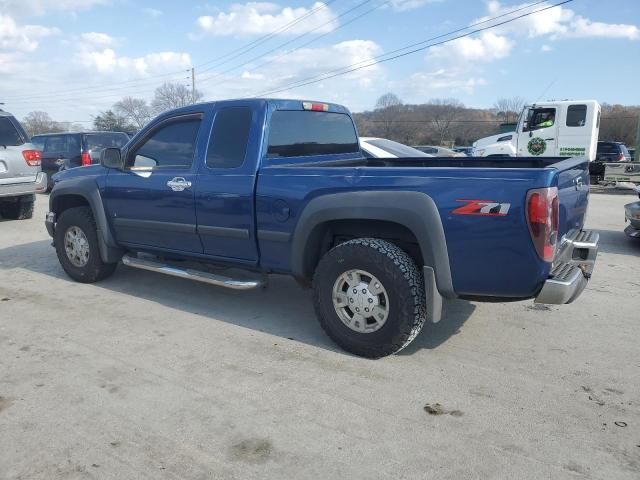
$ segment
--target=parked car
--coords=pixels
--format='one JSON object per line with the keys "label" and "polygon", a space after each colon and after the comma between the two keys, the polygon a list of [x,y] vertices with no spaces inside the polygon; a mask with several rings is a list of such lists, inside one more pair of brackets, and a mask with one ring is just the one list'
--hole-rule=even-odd
{"label": "parked car", "polygon": [[472,156],[473,154],[473,147],[456,147],[452,149],[452,150],[457,153],[462,153],[467,156]]}
{"label": "parked car", "polygon": [[41,153],[29,141],[28,135],[15,117],[6,111],[0,110],[0,216],[6,219],[27,219],[32,217],[35,198],[35,193],[43,191],[46,187],[46,175],[41,172]]}
{"label": "parked car", "polygon": [[[625,224],[628,220],[631,224],[627,226],[624,231],[627,235],[633,238],[640,238],[640,201],[636,201],[625,205]],[[636,191],[640,198],[640,186],[636,186]]]}
{"label": "parked car", "polygon": [[360,137],[359,140],[361,149],[365,157],[372,158],[387,158],[410,157],[434,157],[412,147],[387,139],[372,137]]}
{"label": "parked car", "polygon": [[436,157],[462,157],[467,156],[463,153],[460,153],[444,147],[436,146],[431,146],[421,145],[412,147],[416,149]]}
{"label": "parked car", "polygon": [[56,133],[36,135],[30,141],[39,146],[42,152],[42,170],[48,174],[49,181],[46,189],[50,191],[53,186],[53,174],[67,169],[99,163],[100,153],[103,149],[111,147],[120,148],[130,140],[126,133],[116,132],[91,131],[91,132]]}
{"label": "parked car", "polygon": [[597,146],[596,156],[595,160],[590,163],[589,170],[591,181],[591,183],[598,183],[604,179],[606,163],[631,162],[631,157],[625,145],[621,142],[605,141],[598,141]]}
{"label": "parked car", "polygon": [[[585,289],[597,255],[598,233],[583,230],[589,195],[587,159],[531,158],[510,159],[398,158],[370,159],[362,156],[353,119],[347,109],[339,105],[291,100],[251,99],[198,104],[163,113],[142,129],[124,148],[105,148],[100,164],[61,172],[52,191],[45,223],[63,270],[74,280],[90,284],[110,276],[119,264],[240,290],[264,286],[267,273],[287,274],[313,289],[315,310],[326,333],[345,350],[367,357],[381,357],[401,350],[417,336],[426,321],[438,322],[442,314],[442,296],[491,301],[535,298],[539,303],[562,304],[575,300]],[[213,264],[245,269],[243,274],[211,270]]]}

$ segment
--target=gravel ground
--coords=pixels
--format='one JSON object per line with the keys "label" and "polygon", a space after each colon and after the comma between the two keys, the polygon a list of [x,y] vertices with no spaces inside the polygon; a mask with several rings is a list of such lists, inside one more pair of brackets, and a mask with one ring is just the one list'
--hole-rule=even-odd
{"label": "gravel ground", "polygon": [[623,236],[623,205],[635,197],[617,194],[593,194],[587,226],[600,232],[601,249],[592,280],[577,303],[560,307],[535,306],[532,302],[485,304],[462,301],[448,302],[445,320],[428,328],[401,354],[376,361],[353,357],[337,349],[318,327],[309,294],[289,278],[273,277],[266,291],[236,292],[120,266],[113,277],[94,286],[72,283],[62,272],[43,225],[47,197],[39,197],[33,221],[0,221],[0,479],[294,479],[315,478],[562,479],[567,478],[640,479],[640,278],[640,243]]}

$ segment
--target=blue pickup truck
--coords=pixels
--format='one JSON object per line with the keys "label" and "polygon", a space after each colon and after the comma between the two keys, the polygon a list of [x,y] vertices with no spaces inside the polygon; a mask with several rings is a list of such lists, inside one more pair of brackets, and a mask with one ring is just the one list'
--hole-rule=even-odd
{"label": "blue pickup truck", "polygon": [[360,150],[356,128],[348,110],[340,105],[292,100],[250,99],[205,103],[170,111],[156,118],[121,149],[104,149],[100,164],[57,174],[45,223],[62,266],[74,281],[96,282],[114,273],[117,263],[236,289],[263,287],[268,274],[287,274],[313,289],[315,309],[324,330],[338,345],[355,354],[375,358],[398,352],[415,338],[425,323],[441,320],[443,298],[465,298],[483,301],[504,301],[534,298],[540,303],[567,304],[580,295],[590,277],[597,253],[598,233],[582,230],[590,193],[587,158],[365,158]]}

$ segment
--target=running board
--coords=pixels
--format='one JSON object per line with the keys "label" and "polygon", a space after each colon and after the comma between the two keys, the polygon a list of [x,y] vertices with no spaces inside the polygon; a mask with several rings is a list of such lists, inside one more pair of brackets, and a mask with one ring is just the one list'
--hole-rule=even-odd
{"label": "running board", "polygon": [[125,254],[122,258],[122,263],[127,266],[161,273],[176,277],[189,279],[205,283],[237,290],[245,290],[263,287],[266,283],[262,280],[242,280],[236,279],[222,275],[193,269],[181,269],[171,265],[153,260],[135,257]]}

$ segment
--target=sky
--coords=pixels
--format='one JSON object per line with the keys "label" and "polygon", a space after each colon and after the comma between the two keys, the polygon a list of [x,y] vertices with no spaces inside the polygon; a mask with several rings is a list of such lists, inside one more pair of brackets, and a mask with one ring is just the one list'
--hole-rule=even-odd
{"label": "sky", "polygon": [[[150,100],[156,87],[166,80],[191,85],[191,67],[195,69],[196,88],[202,91],[206,100],[263,96],[310,99],[344,104],[354,112],[373,109],[379,96],[392,91],[406,103],[423,103],[435,98],[456,98],[469,107],[490,108],[498,98],[520,96],[531,102],[550,99],[595,99],[606,103],[640,104],[640,0],[578,0],[461,38],[452,38],[562,1],[524,3],[508,0],[323,0],[279,0],[272,2],[216,1],[52,0],[0,0],[0,102],[19,119],[34,110],[49,112],[53,119],[90,125],[93,117],[127,95]],[[397,50],[419,42],[428,48],[377,65]],[[339,73],[349,66],[362,68],[334,78],[325,78],[328,72]],[[460,30],[477,22],[484,22],[470,29]]]}

